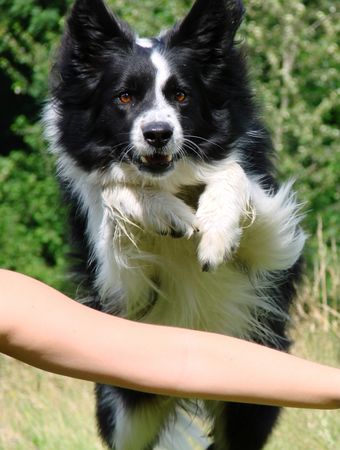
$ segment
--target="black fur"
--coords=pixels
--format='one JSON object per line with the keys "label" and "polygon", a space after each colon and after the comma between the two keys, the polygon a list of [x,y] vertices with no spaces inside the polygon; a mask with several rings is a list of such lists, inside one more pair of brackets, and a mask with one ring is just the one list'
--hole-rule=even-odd
{"label": "black fur", "polygon": [[[121,144],[134,119],[152,100],[147,88],[153,83],[155,74],[149,60],[150,50],[137,46],[128,27],[106,10],[100,0],[92,1],[78,0],[72,11],[52,76],[52,96],[57,98],[63,111],[60,121],[60,143],[86,171],[104,167],[120,159]],[[176,74],[167,84],[166,90],[169,98],[178,85],[191,95],[190,101],[181,108],[181,124],[187,135],[201,136],[192,140],[202,148],[199,156],[211,161],[224,158],[236,140],[249,131],[260,136],[247,143],[247,159],[244,163],[248,172],[268,177],[272,183],[271,143],[264,126],[258,118],[247,76],[247,70],[242,49],[234,44],[234,36],[244,11],[239,1],[203,1],[196,2],[190,14],[172,30],[157,40],[157,44]],[[112,109],[112,100],[127,87],[138,93],[140,100],[137,108],[131,113],[118,108]],[[198,158],[197,154],[186,148],[191,158]],[[197,24],[196,16],[205,18]],[[209,143],[202,139],[210,139]]]}
{"label": "black fur", "polygon": [[[71,12],[51,80],[51,97],[58,105],[59,115],[57,121],[58,135],[57,144],[79,168],[89,174],[97,170],[102,173],[114,162],[139,163],[133,149],[125,151],[131,127],[138,116],[155,101],[153,87],[156,75],[155,67],[150,63],[151,51],[158,49],[166,59],[173,74],[164,87],[165,98],[177,111],[184,134],[190,136],[197,147],[186,146],[184,150],[188,159],[217,162],[227,157],[233,151],[236,141],[242,158],[240,163],[248,176],[260,175],[262,186],[273,191],[277,189],[272,161],[272,147],[267,131],[259,118],[249,83],[243,51],[235,42],[235,34],[245,13],[240,0],[197,0],[186,18],[171,30],[153,40],[152,49],[139,46],[131,29],[108,11],[102,0],[77,0]],[[280,413],[277,408],[249,405],[228,404],[222,408],[217,426],[224,426],[223,442],[216,443],[212,448],[220,450],[258,450],[263,447]],[[102,308],[95,285],[96,265],[86,231],[87,216],[80,206],[81,201],[62,180],[70,210],[72,234],[80,262],[78,269],[83,285],[95,308]],[[114,446],[113,436],[117,397],[130,412],[145,404],[160,401],[154,396],[101,385],[96,387],[97,401],[97,416],[101,435],[110,448]],[[278,280],[274,295],[282,310],[287,312],[295,293],[295,284],[299,278],[300,266],[298,262],[293,268],[275,275]],[[274,317],[260,319],[277,335],[276,347],[286,351],[289,347],[285,322]],[[135,108],[127,108],[116,100],[125,91],[133,94]],[[188,95],[182,104],[175,103],[174,94],[180,89]],[[149,297],[150,309],[157,301],[157,292],[151,289]],[[125,293],[117,291],[116,295],[118,304]],[[148,444],[145,450],[152,449],[157,440]],[[120,310],[110,310],[106,312],[120,314]],[[173,230],[173,237],[179,237],[177,230]],[[202,270],[209,270],[210,266],[204,266]]]}

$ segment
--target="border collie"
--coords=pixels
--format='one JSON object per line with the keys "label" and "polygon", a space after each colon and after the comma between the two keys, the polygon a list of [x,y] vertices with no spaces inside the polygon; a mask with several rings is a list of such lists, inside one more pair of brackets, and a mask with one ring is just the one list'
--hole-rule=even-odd
{"label": "border collie", "polygon": [[[275,180],[270,139],[259,117],[249,84],[243,52],[234,39],[244,13],[241,0],[196,0],[187,16],[173,28],[154,38],[141,38],[107,9],[102,0],[77,0],[71,11],[51,79],[51,96],[45,111],[46,134],[57,160],[58,175],[70,209],[71,228],[75,250],[78,254],[83,289],[92,306],[108,313],[139,321],[221,333],[257,342],[282,350],[288,350],[289,342],[285,332],[289,306],[295,294],[295,285],[299,277],[300,259],[305,237],[299,225],[301,214],[290,182],[279,186]],[[159,443],[177,412],[186,402],[99,384],[96,389],[98,422],[101,436],[110,448],[117,450],[151,450]],[[205,410],[212,423],[213,450],[254,450],[262,448],[277,419],[279,410],[273,407],[209,401],[205,403]]]}

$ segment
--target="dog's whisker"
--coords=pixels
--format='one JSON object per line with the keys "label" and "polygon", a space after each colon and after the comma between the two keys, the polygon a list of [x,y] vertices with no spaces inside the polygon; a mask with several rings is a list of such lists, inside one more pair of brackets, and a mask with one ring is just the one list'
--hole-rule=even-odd
{"label": "dog's whisker", "polygon": [[190,150],[197,156],[198,156],[201,161],[204,161],[204,155],[202,151],[198,145],[191,140],[186,137],[185,137],[183,146],[184,148],[188,148]]}
{"label": "dog's whisker", "polygon": [[126,142],[122,142],[118,144],[114,145],[110,147],[110,151],[109,155],[112,156],[114,156],[116,152],[121,150],[125,146],[129,145],[129,143],[127,140]]}
{"label": "dog's whisker", "polygon": [[122,154],[119,159],[119,162],[123,162],[134,147],[133,144],[129,143],[128,143],[122,153]]}
{"label": "dog's whisker", "polygon": [[222,150],[225,151],[225,148],[224,148],[220,145],[210,139],[205,138],[201,136],[193,135],[186,135],[186,138],[189,138],[198,139],[209,144],[209,145],[213,145],[213,146],[217,147]]}

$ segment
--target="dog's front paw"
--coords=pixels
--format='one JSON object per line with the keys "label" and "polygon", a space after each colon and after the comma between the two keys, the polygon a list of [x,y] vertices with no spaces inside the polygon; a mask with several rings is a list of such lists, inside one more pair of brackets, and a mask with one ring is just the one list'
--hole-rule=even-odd
{"label": "dog's front paw", "polygon": [[153,230],[158,234],[166,236],[170,236],[174,238],[180,238],[185,237],[189,239],[197,230],[193,224],[194,220],[193,214],[187,214],[179,216],[176,212],[170,211],[166,211],[162,216],[158,216],[153,225]]}
{"label": "dog's front paw", "polygon": [[246,174],[240,165],[236,162],[227,162],[225,166],[219,171],[208,173],[207,183],[204,191],[201,195],[199,199],[198,209],[196,215],[196,224],[200,231],[201,237],[198,247],[198,259],[204,271],[214,270],[224,262],[229,262],[233,257],[239,246],[242,235],[244,220],[249,214],[250,202],[250,184]]}
{"label": "dog's front paw", "polygon": [[197,230],[195,224],[195,218],[194,211],[180,199],[170,194],[162,193],[164,194],[158,196],[157,201],[152,202],[152,208],[149,208],[146,212],[143,220],[147,228],[158,234],[170,236],[177,238],[185,237],[189,239]]}
{"label": "dog's front paw", "polygon": [[242,234],[241,219],[243,214],[243,210],[238,203],[218,192],[215,194],[213,190],[205,192],[200,200],[199,207],[196,214],[196,220],[195,224],[200,231],[200,240],[198,246],[198,259],[202,267],[203,271],[214,271],[220,264],[228,262],[232,259],[239,246]]}
{"label": "dog's front paw", "polygon": [[198,248],[198,258],[203,271],[207,272],[215,270],[220,264],[228,262],[232,259],[234,254],[238,249],[242,232],[240,227],[237,226],[228,228],[224,227],[217,229],[213,227],[207,229],[203,226],[201,230],[201,237]]}

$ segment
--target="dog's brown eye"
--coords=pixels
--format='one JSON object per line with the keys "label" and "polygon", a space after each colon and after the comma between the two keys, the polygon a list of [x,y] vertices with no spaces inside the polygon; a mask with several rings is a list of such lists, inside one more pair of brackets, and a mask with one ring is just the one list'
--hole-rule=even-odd
{"label": "dog's brown eye", "polygon": [[183,103],[186,99],[187,98],[186,94],[182,91],[178,91],[177,93],[176,91],[175,98],[178,103]]}
{"label": "dog's brown eye", "polygon": [[119,98],[120,103],[124,104],[128,104],[132,102],[132,95],[128,92],[124,92],[120,94],[118,98]]}

